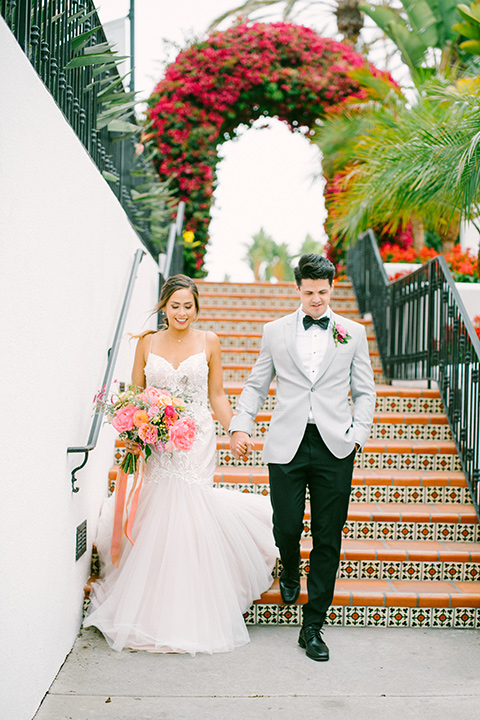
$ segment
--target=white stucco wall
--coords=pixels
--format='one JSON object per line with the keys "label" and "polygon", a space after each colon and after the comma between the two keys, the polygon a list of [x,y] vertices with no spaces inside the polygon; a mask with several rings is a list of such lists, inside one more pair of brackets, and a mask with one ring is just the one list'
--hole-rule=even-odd
{"label": "white stucco wall", "polygon": [[[3,102],[0,129],[0,227],[1,379],[1,478],[0,571],[3,585],[0,595],[0,717],[10,720],[30,720],[72,645],[81,622],[84,583],[89,574],[89,551],[75,563],[76,527],[86,518],[90,545],[100,502],[106,493],[108,468],[112,465],[114,434],[109,426],[102,429],[98,446],[79,475],[80,493],[71,493],[70,472],[80,456],[66,456],[66,446],[85,444],[90,427],[93,395],[100,386],[135,251],[141,245],[120,206],[0,17],[0,96]],[[155,261],[147,254],[141,263],[126,330],[134,333],[148,327],[148,315],[158,296],[158,276]],[[128,381],[135,344],[124,338],[115,376]]]}

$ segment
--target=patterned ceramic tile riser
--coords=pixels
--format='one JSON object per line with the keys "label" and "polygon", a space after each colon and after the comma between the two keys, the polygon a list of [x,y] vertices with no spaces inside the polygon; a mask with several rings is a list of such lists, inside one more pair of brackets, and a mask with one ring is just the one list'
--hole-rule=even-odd
{"label": "patterned ceramic tile riser", "polygon": [[[329,608],[325,626],[344,626],[349,627],[360,626],[373,627],[464,628],[480,628],[480,612],[478,608],[466,607],[446,608],[386,607],[354,605],[350,606],[334,605]],[[282,605],[262,604],[258,603],[252,606],[245,615],[246,625],[262,624],[281,625],[302,625],[302,605]]]}
{"label": "patterned ceramic tile riser", "polygon": [[[248,348],[238,348],[222,352],[222,362],[224,372],[231,367],[238,367],[246,371],[245,379],[248,378],[252,368],[258,357],[259,353],[256,349],[252,352],[252,349]],[[380,372],[382,367],[380,357],[373,351],[370,356],[370,362],[376,373]]]}
{"label": "patterned ceramic tile riser", "polygon": [[[249,312],[255,312],[259,309],[265,309],[269,310],[273,309],[282,308],[285,313],[295,311],[300,305],[299,297],[295,294],[291,295],[284,294],[279,296],[269,295],[223,294],[209,293],[202,292],[200,299],[201,309],[203,313],[208,313],[211,308],[225,308],[234,309],[243,308]],[[335,294],[331,302],[332,309],[341,314],[345,310],[354,310],[358,312],[358,308],[356,300],[353,295],[336,297]]]}
{"label": "patterned ceramic tile riser", "polygon": [[[359,469],[437,471],[441,470],[454,472],[461,471],[460,458],[456,455],[438,454],[394,453],[364,452],[355,458],[355,467]],[[217,465],[234,466],[238,463],[227,449],[218,449],[216,460]],[[248,458],[241,462],[247,467],[265,467],[261,450],[254,450]]]}
{"label": "patterned ceramic tile riser", "polygon": [[[404,414],[413,413],[427,413],[444,414],[444,409],[439,397],[415,397],[387,396],[379,395],[377,388],[376,413],[389,413],[396,412]],[[227,388],[227,397],[235,410],[241,391],[242,387],[240,385],[234,390]],[[273,410],[275,403],[275,395],[272,393],[266,400],[259,412],[265,412]]]}
{"label": "patterned ceramic tile riser", "polygon": [[[270,295],[291,295],[295,292],[294,283],[278,283],[274,284],[270,283],[222,283],[197,280],[196,282],[201,296],[205,293],[212,293],[224,295],[236,294],[255,295],[259,296]],[[336,297],[349,296],[353,296],[353,289],[350,282],[336,282],[334,291]]]}
{"label": "patterned ceramic tile riser", "polygon": [[[440,561],[435,562],[416,560],[399,561],[395,560],[341,560],[337,574],[337,579],[377,580],[381,579],[426,581],[435,580],[443,581],[476,582],[480,577],[480,562],[475,563]],[[300,577],[307,577],[309,570],[308,555],[300,561]],[[279,559],[273,573],[275,578],[281,577],[282,565]],[[394,549],[391,557],[395,556]]]}
{"label": "patterned ceramic tile riser", "polygon": [[[215,330],[216,333],[219,338],[221,345],[223,349],[234,348],[260,349],[261,345],[261,332],[256,333],[250,332],[246,333],[226,332]],[[367,336],[370,349],[376,351],[377,349],[377,345],[375,340],[372,335]]]}
{"label": "patterned ceramic tile riser", "polygon": [[[452,441],[452,436],[449,425],[437,424],[405,425],[406,424],[383,423],[375,423],[372,427],[370,434],[370,439],[399,440],[424,440]],[[251,437],[258,438],[264,438],[269,430],[270,420],[261,420],[255,422]],[[215,421],[217,435],[222,435],[224,431],[219,422]]]}
{"label": "patterned ceramic tile riser", "polygon": [[[224,383],[235,382],[245,383],[251,372],[251,366],[239,367],[223,366],[223,379]],[[382,373],[381,368],[374,367],[375,379],[375,383],[383,383],[385,380]]]}
{"label": "patterned ceramic tile riser", "polygon": [[[201,330],[208,330],[217,333],[223,332],[226,333],[261,333],[267,320],[251,319],[240,318],[233,320],[226,316],[215,318],[199,318],[196,322],[196,327]],[[362,321],[368,335],[373,335],[373,324]]]}
{"label": "patterned ceramic tile riser", "polygon": [[[383,521],[359,521],[347,520],[343,530],[344,539],[399,540],[421,541],[422,540],[460,542],[480,542],[480,527],[474,523],[447,522]],[[310,521],[307,517],[304,521],[304,537],[311,537]]]}
{"label": "patterned ceramic tile riser", "polygon": [[[217,306],[202,304],[200,314],[197,322],[206,319],[224,318],[227,316],[231,318],[244,318],[247,314],[251,313],[251,317],[269,322],[295,311],[296,308],[284,307],[276,307],[272,308],[256,306],[252,307],[245,306],[231,307],[223,305]],[[362,319],[356,307],[344,307],[337,310],[346,317],[358,321]]]}
{"label": "patterned ceramic tile riser", "polygon": [[[441,503],[446,504],[471,504],[470,490],[466,487],[454,487],[432,486],[421,487],[417,486],[411,487],[393,486],[353,485],[350,498],[350,503],[370,503],[374,502],[400,504],[408,503],[415,504]],[[238,483],[218,482],[214,486],[241,492],[257,494],[269,495],[269,485],[257,483]]]}

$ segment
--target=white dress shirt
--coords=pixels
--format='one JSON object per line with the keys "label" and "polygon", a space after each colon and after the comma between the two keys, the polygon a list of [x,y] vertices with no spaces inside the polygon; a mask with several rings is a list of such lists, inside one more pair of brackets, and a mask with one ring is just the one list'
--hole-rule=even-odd
{"label": "white dress shirt", "polygon": [[[317,325],[311,325],[306,331],[303,324],[303,319],[306,315],[301,306],[297,312],[296,343],[297,349],[305,369],[313,384],[317,376],[326,352],[328,340],[328,332],[330,328],[324,329]],[[326,311],[321,317],[327,317],[331,318],[331,310],[329,306]],[[314,422],[312,410],[309,412],[308,422]]]}

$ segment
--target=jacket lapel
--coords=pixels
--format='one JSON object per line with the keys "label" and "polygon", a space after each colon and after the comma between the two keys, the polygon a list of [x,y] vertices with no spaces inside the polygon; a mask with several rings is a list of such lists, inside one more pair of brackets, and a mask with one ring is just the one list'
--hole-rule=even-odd
{"label": "jacket lapel", "polygon": [[337,348],[334,341],[333,334],[333,323],[337,323],[338,317],[332,311],[331,319],[328,328],[328,338],[326,351],[318,373],[315,379],[314,384],[316,384],[322,377],[332,362],[335,357]]}
{"label": "jacket lapel", "polygon": [[305,377],[310,379],[299,354],[296,344],[296,337],[297,321],[298,311],[286,317],[288,318],[284,328],[285,336],[285,345],[290,356],[295,364]]}

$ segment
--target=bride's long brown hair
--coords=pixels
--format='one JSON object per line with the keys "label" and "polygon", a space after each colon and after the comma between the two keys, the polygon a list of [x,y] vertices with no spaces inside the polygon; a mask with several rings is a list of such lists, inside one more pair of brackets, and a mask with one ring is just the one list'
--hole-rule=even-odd
{"label": "bride's long brown hair", "polygon": [[[185,275],[181,274],[177,274],[167,279],[163,285],[160,295],[159,301],[153,310],[152,315],[162,312],[166,306],[170,298],[177,290],[184,289],[189,289],[193,296],[197,316],[200,311],[199,293],[196,285],[192,279]],[[155,330],[148,330],[138,335],[134,335],[131,337],[140,339],[158,331]],[[168,328],[168,320],[164,317],[162,329]]]}

